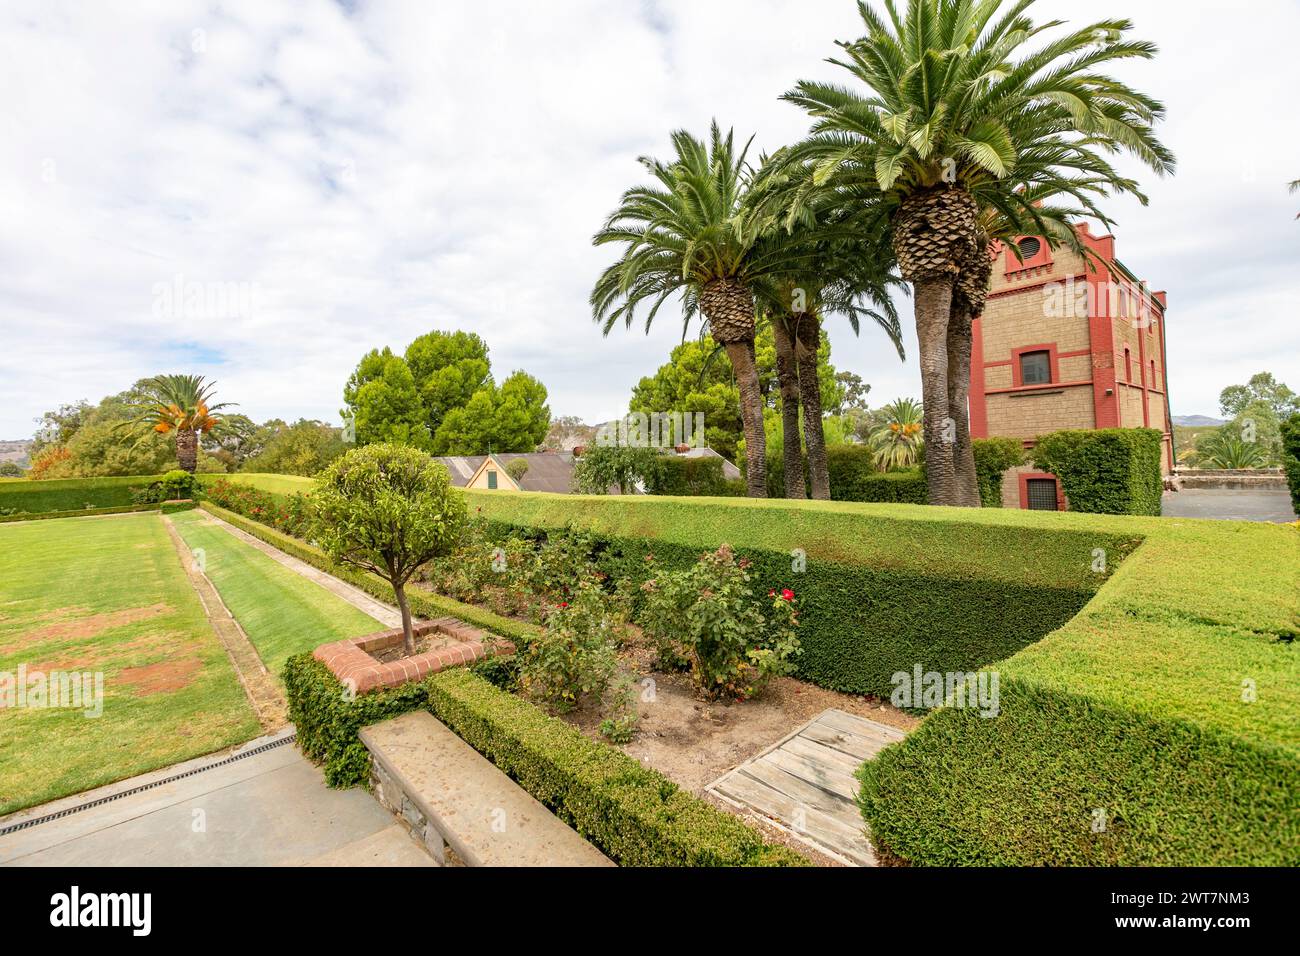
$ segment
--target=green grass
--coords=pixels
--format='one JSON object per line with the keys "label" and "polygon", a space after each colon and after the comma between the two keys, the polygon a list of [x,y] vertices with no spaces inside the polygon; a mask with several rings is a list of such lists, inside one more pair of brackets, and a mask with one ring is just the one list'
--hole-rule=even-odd
{"label": "green grass", "polygon": [[256,737],[261,729],[223,649],[215,636],[159,516],[146,514],[0,525],[0,674],[16,675],[20,664],[30,673],[51,671],[100,672],[104,681],[103,714],[87,718],[81,710],[24,708],[0,710],[0,815],[210,752]]}
{"label": "green grass", "polygon": [[252,487],[274,494],[287,495],[295,493],[310,493],[316,485],[313,478],[288,475],[252,473],[237,473],[235,474],[207,474],[198,476],[202,484],[208,484],[219,479]]}
{"label": "green grass", "polygon": [[203,548],[206,558],[206,573],[258,652],[267,668],[279,678],[287,657],[309,651],[324,643],[384,630],[385,625],[311,581],[291,571],[217,525],[205,524],[209,515],[200,511],[190,511],[170,517],[190,549]]}

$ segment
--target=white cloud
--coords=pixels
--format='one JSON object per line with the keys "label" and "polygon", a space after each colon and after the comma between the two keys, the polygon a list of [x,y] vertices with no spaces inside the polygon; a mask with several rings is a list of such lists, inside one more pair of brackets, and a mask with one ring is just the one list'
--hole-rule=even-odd
{"label": "white cloud", "polygon": [[[549,386],[553,411],[600,419],[618,413],[636,379],[653,371],[681,335],[680,321],[665,312],[650,336],[617,330],[604,340],[591,322],[585,297],[609,255],[588,241],[623,189],[638,179],[637,154],[665,151],[669,131],[681,125],[701,133],[714,115],[769,150],[801,134],[807,121],[776,97],[801,76],[835,77],[833,40],[857,35],[852,2],[560,0],[551,3],[299,4],[169,2],[84,4],[7,3],[0,23],[0,438],[30,434],[34,417],[61,402],[106,395],[149,373],[186,369],[217,378],[222,396],[255,417],[336,416],[343,383],[361,353],[378,344],[399,348],[428,328],[465,328],[486,338],[499,374],[524,366]],[[1154,286],[1169,290],[1171,388],[1175,412],[1213,412],[1218,389],[1267,367],[1300,388],[1300,326],[1294,320],[1300,197],[1286,195],[1285,183],[1300,176],[1300,144],[1290,99],[1300,80],[1289,42],[1300,27],[1300,10],[1280,0],[1253,5],[1251,18],[1223,18],[1220,5],[1131,2],[1097,10],[1063,0],[1041,0],[1040,17],[1126,14],[1163,49],[1157,62],[1132,66],[1129,76],[1170,106],[1164,135],[1182,161],[1178,177],[1148,182],[1152,205],[1115,204],[1119,255]],[[185,281],[256,284],[262,295],[257,313],[174,325],[152,314],[155,284]],[[914,360],[900,366],[880,334],[830,324],[836,363],[872,381],[876,400],[920,392]]]}

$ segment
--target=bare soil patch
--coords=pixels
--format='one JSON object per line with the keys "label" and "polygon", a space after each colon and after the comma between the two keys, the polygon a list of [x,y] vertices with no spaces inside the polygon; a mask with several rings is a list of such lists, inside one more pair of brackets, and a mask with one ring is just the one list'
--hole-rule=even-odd
{"label": "bare soil patch", "polygon": [[21,643],[31,644],[48,640],[73,638],[82,639],[95,637],[111,629],[136,623],[168,613],[173,609],[163,602],[145,607],[128,608],[99,614],[85,615],[85,608],[69,608],[54,612],[42,620],[52,622],[39,629],[27,632],[20,637]]}
{"label": "bare soil patch", "polygon": [[179,690],[191,684],[202,667],[202,662],[197,656],[148,665],[123,669],[118,676],[119,681],[132,687],[136,697],[146,697],[161,693],[167,693]]}
{"label": "bare soil patch", "polygon": [[[711,702],[699,698],[687,675],[657,673],[635,661],[641,655],[634,651],[624,655],[624,672],[635,681],[639,719],[637,737],[620,749],[658,771],[682,787],[698,794],[717,777],[775,744],[826,709],[834,708],[905,730],[913,729],[920,721],[876,698],[840,693],[786,676],[773,680],[756,699],[742,702]],[[598,728],[604,714],[593,703],[564,717],[593,739],[601,739]]]}
{"label": "bare soil patch", "polygon": [[432,632],[424,634],[417,634],[414,640],[415,652],[409,656],[406,652],[403,641],[399,638],[396,644],[377,650],[366,652],[381,664],[390,663],[444,648],[460,642],[442,632]]}

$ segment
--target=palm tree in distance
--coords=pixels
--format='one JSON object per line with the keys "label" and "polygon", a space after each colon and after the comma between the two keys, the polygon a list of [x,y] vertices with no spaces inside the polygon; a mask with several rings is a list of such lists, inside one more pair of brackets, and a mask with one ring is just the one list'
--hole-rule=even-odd
{"label": "palm tree in distance", "polygon": [[143,381],[144,399],[130,406],[139,414],[117,427],[142,431],[141,441],[150,431],[161,434],[174,434],[179,467],[192,474],[196,471],[199,435],[209,433],[221,420],[215,413],[224,408],[231,407],[232,403],[212,404],[212,394],[216,383],[205,383],[204,376],[182,375],[159,375]]}
{"label": "palm tree in distance", "polygon": [[[809,139],[791,149],[791,158],[812,168],[801,201],[820,189],[853,187],[862,196],[870,195],[876,230],[887,230],[902,278],[912,285],[921,363],[929,501],[935,504],[962,504],[950,401],[949,332],[954,297],[988,289],[982,266],[990,238],[981,232],[981,210],[993,210],[1018,232],[1073,243],[1034,204],[1049,195],[1077,203],[1077,211],[1110,226],[1097,200],[1123,192],[1146,201],[1136,182],[1117,173],[1105,155],[1127,151],[1161,175],[1174,169],[1173,155],[1155,138],[1154,125],[1165,113],[1161,103],[1098,71],[1102,65],[1127,59],[1149,59],[1157,52],[1153,44],[1124,39],[1132,23],[1112,18],[1054,36],[1059,20],[1037,25],[1025,13],[1035,0],[912,0],[901,15],[894,0],[884,0],[885,17],[860,2],[866,34],[860,40],[839,43],[844,58],[833,60],[861,85],[854,88],[803,80],[783,98],[806,109],[815,120]],[[962,314],[981,302],[958,303]],[[791,222],[800,213],[798,201],[791,206]]]}

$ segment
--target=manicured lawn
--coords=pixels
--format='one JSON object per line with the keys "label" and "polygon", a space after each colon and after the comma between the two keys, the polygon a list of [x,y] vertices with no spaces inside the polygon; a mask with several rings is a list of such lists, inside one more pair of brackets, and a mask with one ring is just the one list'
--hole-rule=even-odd
{"label": "manicured lawn", "polygon": [[89,718],[79,709],[20,707],[0,710],[0,815],[250,740],[261,730],[222,646],[215,637],[160,518],[155,513],[0,525],[0,690],[16,678],[21,664],[28,675],[55,671],[103,674],[103,715]]}
{"label": "manicured lawn", "polygon": [[172,520],[190,549],[204,549],[207,575],[220,594],[221,598],[249,637],[268,669],[279,678],[287,657],[310,651],[321,644],[386,629],[381,623],[307,579],[296,574],[218,526],[204,523],[212,519],[201,510],[174,515]]}

